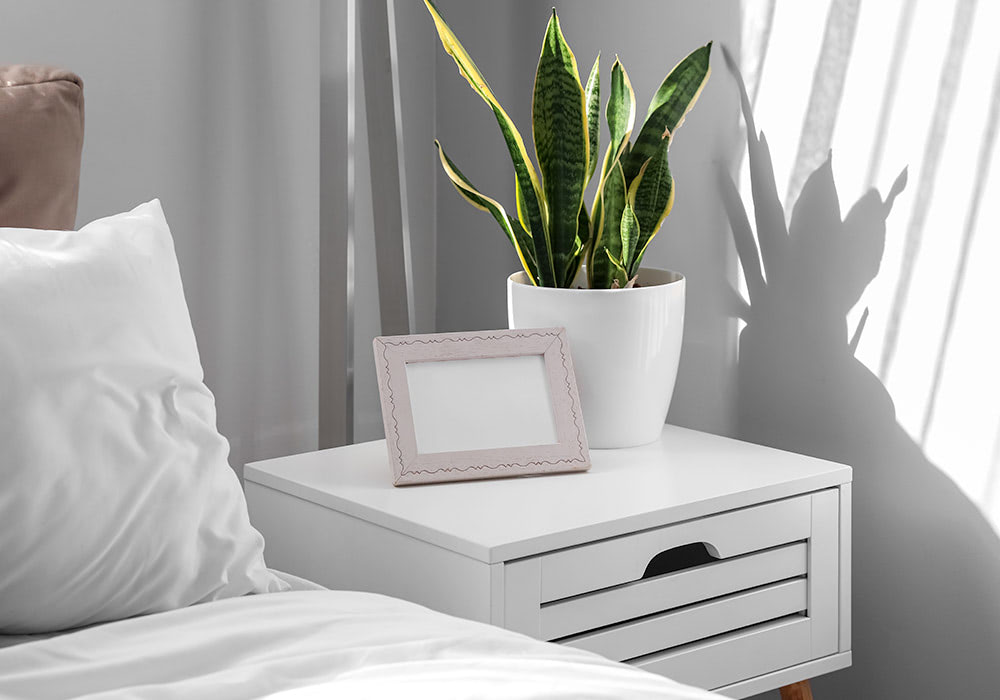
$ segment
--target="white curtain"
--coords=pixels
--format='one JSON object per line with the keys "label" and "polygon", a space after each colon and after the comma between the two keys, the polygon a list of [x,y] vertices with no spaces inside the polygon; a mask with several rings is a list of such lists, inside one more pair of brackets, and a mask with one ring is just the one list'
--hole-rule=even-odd
{"label": "white curtain", "polygon": [[[852,334],[868,311],[855,355],[881,379],[895,402],[897,420],[933,463],[951,477],[999,530],[1000,522],[1000,325],[997,307],[1000,294],[1000,151],[996,139],[1000,114],[1000,45],[995,36],[1000,23],[1000,3],[974,0],[830,0],[807,2],[748,0],[744,4],[743,70],[754,104],[757,126],[768,134],[777,182],[789,215],[805,178],[832,152],[833,172],[844,212],[868,188],[876,185],[884,196],[900,170],[908,168],[908,184],[889,216],[881,270],[847,320]],[[743,178],[744,201],[750,202],[748,178]]]}

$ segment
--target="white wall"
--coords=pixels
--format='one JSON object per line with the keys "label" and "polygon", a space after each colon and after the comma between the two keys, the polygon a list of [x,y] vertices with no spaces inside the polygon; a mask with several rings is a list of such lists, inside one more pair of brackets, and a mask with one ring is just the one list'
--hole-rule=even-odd
{"label": "white wall", "polygon": [[314,448],[316,440],[318,343],[319,61],[318,0],[276,3],[263,0],[162,0],[138,3],[127,0],[91,0],[85,3],[52,0],[0,1],[0,63],[56,63],[80,74],[84,81],[86,123],[78,217],[78,224],[127,209],[159,196],[175,237],[180,266],[208,384],[217,397],[220,429],[232,442],[232,464],[239,471],[245,461]]}
{"label": "white wall", "polygon": [[[584,80],[599,50],[604,87],[602,114],[616,52],[627,69],[636,93],[638,118],[643,117],[653,92],[677,61],[711,39],[739,49],[739,3],[644,0],[625,4],[586,0],[551,2],[528,0],[505,2],[442,0],[437,6],[470,53],[526,139],[530,141],[530,102],[534,71],[551,6],[557,6],[563,31],[574,51]],[[736,275],[724,218],[716,197],[716,169],[720,160],[725,168],[739,150],[737,98],[729,86],[712,79],[671,146],[671,167],[678,191],[675,207],[645,258],[648,264],[679,270],[688,277],[688,300],[683,354],[669,421],[725,434],[734,430],[735,382],[735,322],[728,316],[726,284]],[[437,321],[438,331],[506,327],[505,277],[518,268],[517,258],[493,220],[461,199],[442,173],[438,172]],[[491,111],[459,75],[452,59],[437,47],[437,135],[448,152],[478,188],[505,203],[512,203],[513,177],[509,158]],[[602,117],[602,148],[609,140]],[[722,66],[717,50],[712,66]]]}

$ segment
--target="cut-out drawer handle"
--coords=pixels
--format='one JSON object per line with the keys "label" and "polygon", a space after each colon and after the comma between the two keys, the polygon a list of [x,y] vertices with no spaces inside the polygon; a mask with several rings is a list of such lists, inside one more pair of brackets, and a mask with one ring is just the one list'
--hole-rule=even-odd
{"label": "cut-out drawer handle", "polygon": [[649,562],[642,577],[644,579],[650,578],[699,566],[719,560],[718,551],[706,542],[696,542],[670,548],[655,555]]}
{"label": "cut-out drawer handle", "polygon": [[541,555],[541,602],[545,603],[641,579],[650,562],[661,552],[695,542],[705,543],[710,554],[723,560],[744,554],[808,538],[811,526],[811,495],[804,495],[672,524],[609,538]]}

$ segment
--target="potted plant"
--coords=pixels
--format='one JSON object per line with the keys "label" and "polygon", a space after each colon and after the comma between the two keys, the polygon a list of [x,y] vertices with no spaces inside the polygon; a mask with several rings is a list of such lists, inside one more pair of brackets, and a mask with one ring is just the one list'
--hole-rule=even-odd
{"label": "potted plant", "polygon": [[[668,164],[668,151],[673,135],[697,100],[710,74],[711,42],[695,50],[673,68],[656,91],[634,142],[635,98],[627,73],[617,58],[612,66],[610,90],[605,111],[611,141],[599,158],[600,104],[599,55],[585,85],[581,82],[574,54],[563,37],[555,8],[546,30],[535,75],[532,108],[532,130],[538,167],[533,164],[520,134],[469,55],[430,0],[425,1],[446,52],[453,57],[461,74],[493,111],[512,160],[515,176],[516,216],[511,216],[498,201],[478,191],[435,140],[443,169],[460,194],[474,206],[491,214],[515,249],[523,269],[508,278],[508,314],[511,328],[564,326],[570,340],[588,437],[592,448],[626,447],[654,441],[661,431],[673,391],[682,339],[685,279],[680,273],[641,266],[643,255],[674,203],[674,182]],[[593,204],[587,208],[583,192],[593,176],[598,178]]]}

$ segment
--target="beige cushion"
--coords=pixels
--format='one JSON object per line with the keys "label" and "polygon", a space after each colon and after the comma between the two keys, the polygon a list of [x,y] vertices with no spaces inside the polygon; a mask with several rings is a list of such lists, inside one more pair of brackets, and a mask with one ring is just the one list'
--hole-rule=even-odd
{"label": "beige cushion", "polygon": [[10,65],[0,67],[0,226],[48,229],[71,229],[75,227],[84,126],[83,83],[78,76],[65,70],[48,66]]}

